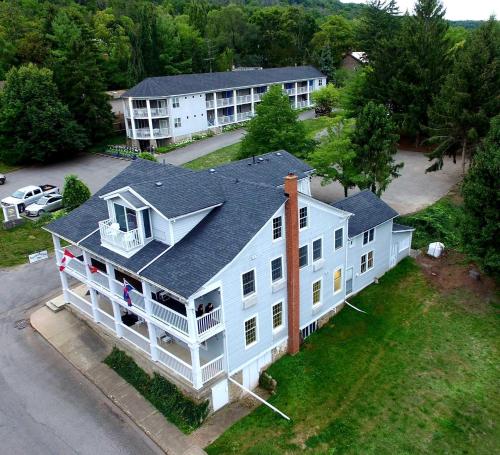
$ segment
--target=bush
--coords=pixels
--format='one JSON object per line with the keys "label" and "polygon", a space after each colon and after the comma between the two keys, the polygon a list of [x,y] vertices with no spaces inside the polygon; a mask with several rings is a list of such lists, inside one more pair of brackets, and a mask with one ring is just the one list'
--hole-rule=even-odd
{"label": "bush", "polygon": [[89,189],[86,184],[82,181],[75,175],[71,174],[66,176],[64,185],[63,194],[63,205],[67,211],[73,210],[82,204],[90,198],[91,194]]}
{"label": "bush", "polygon": [[157,162],[157,160],[155,156],[151,153],[147,152],[142,152],[137,155],[138,159],[139,158],[146,160]]}
{"label": "bush", "polygon": [[156,373],[151,377],[138,366],[133,359],[124,352],[114,347],[112,353],[103,361],[114,370],[124,379],[135,388],[160,412],[170,421],[178,427],[185,433],[189,433],[200,426],[208,415],[208,401],[198,404],[182,394],[177,387],[160,375]]}

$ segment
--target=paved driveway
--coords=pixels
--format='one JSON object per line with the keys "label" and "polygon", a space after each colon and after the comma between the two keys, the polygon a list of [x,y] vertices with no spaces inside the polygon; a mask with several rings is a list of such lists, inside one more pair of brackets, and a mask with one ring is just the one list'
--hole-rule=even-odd
{"label": "paved driveway", "polygon": [[[453,164],[451,159],[445,160],[443,170],[425,174],[425,170],[430,164],[424,153],[400,150],[396,156],[396,162],[404,161],[405,165],[400,177],[392,181],[388,188],[382,195],[382,199],[390,205],[401,214],[413,213],[433,203],[448,193],[449,191],[461,178],[461,163]],[[343,188],[336,182],[322,187],[320,178],[314,177],[311,183],[311,190],[314,197],[328,203],[338,201],[344,197]],[[354,194],[360,190],[354,189],[349,191],[349,195]]]}

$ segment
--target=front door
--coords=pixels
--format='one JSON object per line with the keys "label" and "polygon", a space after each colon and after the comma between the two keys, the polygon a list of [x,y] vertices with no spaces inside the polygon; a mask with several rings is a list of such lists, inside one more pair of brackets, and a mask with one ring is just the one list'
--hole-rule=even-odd
{"label": "front door", "polygon": [[353,268],[351,267],[346,270],[346,285],[345,283],[346,289],[346,296],[352,293],[353,289]]}
{"label": "front door", "polygon": [[212,387],[212,400],[213,410],[216,411],[224,406],[229,402],[228,382],[226,378]]}

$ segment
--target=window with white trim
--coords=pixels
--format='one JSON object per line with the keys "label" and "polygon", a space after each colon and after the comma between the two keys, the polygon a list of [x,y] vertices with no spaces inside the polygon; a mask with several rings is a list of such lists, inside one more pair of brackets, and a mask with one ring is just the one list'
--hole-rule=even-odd
{"label": "window with white trim", "polygon": [[299,229],[302,229],[307,227],[308,225],[308,207],[303,207],[299,209]]}
{"label": "window with white trim", "polygon": [[299,248],[299,269],[308,265],[308,245],[305,245]]}
{"label": "window with white trim", "polygon": [[256,343],[257,341],[257,316],[255,316],[245,321],[244,325],[245,331],[245,346],[248,347]]}
{"label": "window with white trim", "polygon": [[364,232],[363,235],[363,245],[365,245],[373,241],[374,239],[374,233],[375,229],[373,228],[369,230]]}
{"label": "window with white trim", "polygon": [[181,118],[175,118],[174,121],[174,127],[177,128],[181,127]]}
{"label": "window with white trim", "polygon": [[343,228],[338,228],[340,229],[335,230],[334,236],[335,250],[339,249],[343,247]]}
{"label": "window with white trim", "polygon": [[322,258],[322,239],[320,238],[315,240],[314,239],[312,246],[312,258],[313,262],[318,260]]}
{"label": "window with white trim", "polygon": [[273,282],[281,280],[283,277],[282,259],[283,258],[279,257],[271,261],[271,272],[272,280]]}
{"label": "window with white trim", "polygon": [[317,280],[319,281],[314,282],[312,286],[312,304],[315,305],[319,304],[321,301],[321,280]]}
{"label": "window with white trim", "polygon": [[374,267],[374,262],[373,251],[371,251],[367,253],[362,255],[361,258],[360,273],[364,273],[368,270],[369,270]]}
{"label": "window with white trim", "polygon": [[272,306],[272,314],[273,330],[276,330],[283,326],[283,302],[280,302]]}
{"label": "window with white trim", "polygon": [[255,272],[256,271],[252,270],[242,274],[242,282],[243,296],[245,297],[250,295],[255,292]]}
{"label": "window with white trim", "polygon": [[279,217],[273,218],[272,222],[273,226],[273,240],[276,240],[282,237],[282,218],[280,215]]}
{"label": "window with white trim", "polygon": [[174,97],[172,100],[172,107],[174,108],[178,108],[180,104],[179,101],[179,97]]}
{"label": "window with white trim", "polygon": [[342,287],[342,269],[340,268],[334,271],[334,281],[333,285],[334,293],[341,291]]}

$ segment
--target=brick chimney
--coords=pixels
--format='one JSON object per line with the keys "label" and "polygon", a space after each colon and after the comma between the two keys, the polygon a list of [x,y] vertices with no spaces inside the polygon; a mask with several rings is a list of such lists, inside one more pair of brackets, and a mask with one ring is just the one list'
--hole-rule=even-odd
{"label": "brick chimney", "polygon": [[299,326],[300,314],[299,259],[299,237],[298,214],[298,193],[297,176],[290,172],[284,179],[284,191],[288,198],[285,207],[286,249],[287,271],[287,310],[288,318],[288,353],[293,355],[299,352],[300,340]]}

